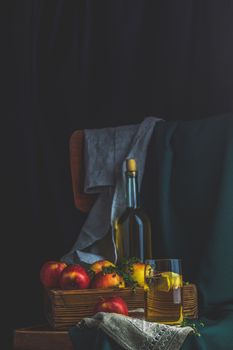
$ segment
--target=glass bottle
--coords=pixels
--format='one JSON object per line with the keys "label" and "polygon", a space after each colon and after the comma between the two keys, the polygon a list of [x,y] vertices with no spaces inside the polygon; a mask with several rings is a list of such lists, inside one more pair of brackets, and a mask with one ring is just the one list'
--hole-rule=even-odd
{"label": "glass bottle", "polygon": [[122,215],[115,220],[115,240],[117,252],[117,262],[121,263],[123,259],[139,258],[143,263],[143,260],[152,258],[151,239],[151,224],[147,215],[140,206],[139,197],[137,178],[137,167],[135,159],[126,159],[126,197],[127,203],[126,208]]}

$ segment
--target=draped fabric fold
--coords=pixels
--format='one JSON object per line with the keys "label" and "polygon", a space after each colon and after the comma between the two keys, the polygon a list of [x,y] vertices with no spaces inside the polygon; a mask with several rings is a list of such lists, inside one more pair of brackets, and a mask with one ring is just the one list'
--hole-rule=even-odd
{"label": "draped fabric fold", "polygon": [[114,235],[114,220],[121,215],[126,207],[125,192],[126,185],[125,180],[125,158],[135,158],[139,174],[138,181],[140,190],[143,175],[148,144],[152,135],[154,128],[161,119],[154,117],[147,117],[139,124],[94,130],[85,130],[85,184],[84,189],[86,193],[98,193],[98,197],[78,235],[78,237],[70,252],[61,258],[68,263],[73,263],[80,260],[85,263],[91,263],[101,259],[105,259],[116,262],[117,258],[117,254]]}

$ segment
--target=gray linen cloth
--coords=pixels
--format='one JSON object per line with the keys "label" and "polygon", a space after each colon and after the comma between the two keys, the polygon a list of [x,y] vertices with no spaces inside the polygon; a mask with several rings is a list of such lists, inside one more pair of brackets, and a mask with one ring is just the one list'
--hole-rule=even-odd
{"label": "gray linen cloth", "polygon": [[99,312],[91,318],[85,318],[77,324],[77,327],[82,328],[84,327],[101,329],[105,333],[124,349],[129,350],[179,350],[181,347],[188,334],[194,330],[190,327],[169,326],[162,324],[151,322],[135,318],[128,317],[120,314]]}
{"label": "gray linen cloth", "polygon": [[139,190],[142,180],[148,144],[155,126],[161,119],[154,117],[147,117],[139,124],[116,127],[91,130],[85,130],[85,180],[84,191],[87,193],[95,193],[99,194],[82,228],[74,245],[69,253],[62,257],[62,260],[70,264],[80,261],[90,264],[101,259],[107,259],[116,262],[117,256],[114,239],[113,224],[114,220],[124,211],[126,203],[125,198],[125,164],[124,160],[127,158],[135,158],[138,166],[138,180]]}

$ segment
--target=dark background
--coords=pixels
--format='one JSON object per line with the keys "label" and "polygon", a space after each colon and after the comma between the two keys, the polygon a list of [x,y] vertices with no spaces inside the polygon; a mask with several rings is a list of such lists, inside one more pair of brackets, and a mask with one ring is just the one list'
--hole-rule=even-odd
{"label": "dark background", "polygon": [[2,202],[6,211],[3,216],[2,249],[7,255],[2,266],[4,271],[1,278],[6,313],[3,317],[6,330],[3,336],[10,339],[15,328],[44,322],[42,303],[42,290],[39,280],[39,269],[44,261],[59,258],[70,249],[86,216],[74,208],[69,163],[69,139],[74,129],[95,128],[141,122],[145,116],[152,115],[159,116],[167,120],[206,118],[213,115],[233,111],[233,0],[182,0],[178,1],[146,0],[91,1],[87,0],[24,0],[5,2],[2,26],[2,67],[1,80],[4,92],[2,96],[3,143],[2,170],[4,177]]}

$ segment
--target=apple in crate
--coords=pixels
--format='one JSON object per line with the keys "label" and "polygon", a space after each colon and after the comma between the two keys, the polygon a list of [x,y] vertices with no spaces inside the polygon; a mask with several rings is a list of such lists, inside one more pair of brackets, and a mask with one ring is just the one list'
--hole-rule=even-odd
{"label": "apple in crate", "polygon": [[120,275],[115,272],[108,273],[98,272],[94,277],[91,283],[91,288],[97,289],[114,288],[125,288],[125,284],[124,279]]}
{"label": "apple in crate", "polygon": [[78,264],[73,264],[75,265],[70,265],[65,268],[62,272],[60,276],[59,282],[61,290],[62,289],[68,290],[75,289],[85,289],[89,287],[90,283],[90,277],[86,269],[82,266]]}
{"label": "apple in crate", "polygon": [[132,281],[136,283],[138,287],[144,287],[144,289],[147,289],[147,286],[145,282],[145,273],[148,274],[151,268],[149,264],[147,264],[147,265],[138,260],[134,258],[127,260],[127,264],[126,262],[123,267],[123,271],[130,277]]}
{"label": "apple in crate", "polygon": [[128,308],[126,302],[120,297],[116,296],[112,296],[112,297],[103,298],[95,305],[94,310],[94,314],[98,312],[102,312],[115,313],[122,314],[128,316]]}
{"label": "apple in crate", "polygon": [[62,272],[67,266],[68,265],[63,262],[57,261],[46,261],[42,266],[40,270],[40,280],[44,287],[49,288],[59,288],[59,279]]}
{"label": "apple in crate", "polygon": [[144,287],[145,281],[145,264],[140,262],[136,262],[138,263],[133,263],[130,269],[127,271],[127,268],[126,270],[130,275],[134,282],[138,282],[137,283],[139,287]]}
{"label": "apple in crate", "polygon": [[96,275],[99,271],[100,273],[103,269],[104,268],[112,266],[110,267],[116,267],[113,263],[107,260],[99,260],[97,261],[90,266],[90,270],[94,272]]}

